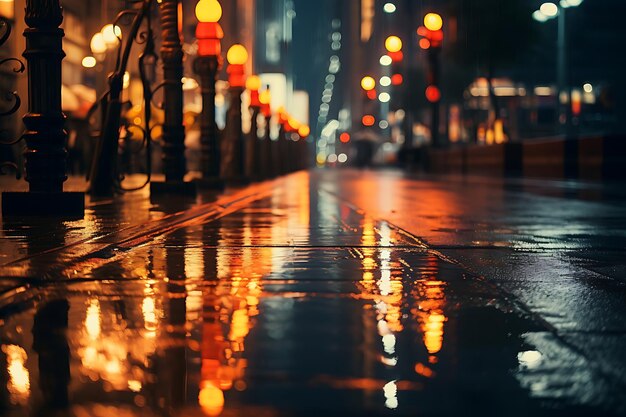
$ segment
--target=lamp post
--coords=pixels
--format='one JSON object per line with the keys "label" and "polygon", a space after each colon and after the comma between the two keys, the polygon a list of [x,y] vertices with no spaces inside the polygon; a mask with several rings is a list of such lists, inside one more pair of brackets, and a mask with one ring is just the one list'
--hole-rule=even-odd
{"label": "lamp post", "polygon": [[[557,17],[557,67],[556,122],[558,131],[565,134],[567,138],[571,133],[572,108],[571,103],[571,90],[568,85],[567,44],[566,17],[566,10],[572,8],[580,6],[583,0],[561,0],[558,4],[547,2],[542,4],[540,8],[533,13],[533,18],[542,23]],[[565,107],[561,101],[561,96],[564,92],[566,94]]]}
{"label": "lamp post", "polygon": [[264,136],[261,147],[261,169],[262,177],[266,179],[272,177],[271,166],[272,166],[271,137],[271,93],[268,85],[264,91],[260,93],[259,100],[261,104],[261,112],[265,120],[265,129]]}
{"label": "lamp post", "polygon": [[439,133],[441,92],[440,87],[440,61],[439,57],[443,41],[443,21],[440,15],[436,13],[427,13],[424,18],[424,26],[420,26],[417,31],[418,35],[422,36],[420,43],[420,47],[427,51],[430,68],[427,81],[428,83],[425,93],[427,101],[431,103],[431,137],[433,146],[437,147],[442,145]]}
{"label": "lamp post", "polygon": [[242,183],[246,181],[245,174],[245,139],[242,132],[242,116],[241,109],[242,101],[241,96],[244,90],[245,83],[246,79],[244,70],[244,66],[248,59],[248,53],[245,47],[239,44],[235,44],[228,50],[227,55],[228,66],[227,71],[229,78],[229,89],[231,100],[227,115],[227,134],[225,138],[226,144],[227,156],[225,178],[233,182]]}
{"label": "lamp post", "polygon": [[223,183],[220,177],[221,151],[217,125],[215,119],[215,102],[217,73],[222,64],[221,51],[221,40],[224,36],[222,28],[218,22],[222,14],[222,10],[218,1],[201,0],[197,3],[195,11],[199,23],[196,28],[196,36],[198,40],[198,56],[194,62],[194,71],[199,77],[201,86],[202,110],[200,117],[201,133],[201,164],[202,178],[197,182],[201,187],[223,189]]}
{"label": "lamp post", "polygon": [[183,67],[183,54],[179,26],[179,17],[178,8],[180,0],[162,0],[159,5],[161,18],[162,38],[160,53],[162,61],[164,78],[163,82],[164,98],[164,121],[162,129],[163,147],[163,169],[165,176],[165,182],[151,182],[151,192],[162,193],[170,193],[194,195],[196,191],[194,183],[184,182],[184,176],[186,172],[186,167],[184,138],[185,134],[183,122],[183,91],[182,87]]}
{"label": "lamp post", "polygon": [[258,118],[261,108],[260,96],[259,92],[261,85],[261,81],[259,77],[254,74],[246,79],[246,88],[250,93],[250,107],[251,115],[250,138],[248,142],[247,162],[248,176],[249,178],[255,180],[260,178],[260,162],[259,158],[260,150],[260,141],[258,135]]}
{"label": "lamp post", "polygon": [[5,192],[2,199],[2,211],[4,215],[53,215],[82,217],[84,213],[84,194],[77,192],[63,192],[63,184],[67,178],[65,173],[67,152],[65,146],[68,134],[64,129],[65,118],[61,108],[61,62],[65,55],[62,46],[63,30],[59,27],[63,19],[62,11],[58,0],[26,0],[25,19],[27,27],[24,32],[26,40],[26,48],[23,54],[28,63],[28,111],[22,119],[27,130],[23,136],[27,145],[24,153],[26,174],[25,178],[29,185],[29,191],[25,193]]}

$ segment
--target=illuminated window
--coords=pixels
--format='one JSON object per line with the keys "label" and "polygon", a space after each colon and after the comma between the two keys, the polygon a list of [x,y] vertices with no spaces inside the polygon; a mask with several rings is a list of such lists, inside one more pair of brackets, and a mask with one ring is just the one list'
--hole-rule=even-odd
{"label": "illuminated window", "polygon": [[361,42],[367,42],[371,37],[373,29],[373,21],[375,14],[374,4],[374,0],[361,0]]}
{"label": "illuminated window", "polygon": [[4,17],[8,19],[13,19],[14,17],[14,1],[12,0],[0,0],[0,16]]}

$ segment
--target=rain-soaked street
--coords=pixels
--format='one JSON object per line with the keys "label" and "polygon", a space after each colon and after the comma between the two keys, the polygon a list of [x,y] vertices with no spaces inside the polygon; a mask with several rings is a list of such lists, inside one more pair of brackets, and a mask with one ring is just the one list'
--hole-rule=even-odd
{"label": "rain-soaked street", "polygon": [[64,222],[3,219],[1,236],[0,355],[0,398],[3,416],[150,416],[154,415],[215,416],[373,416],[378,415],[593,416],[626,414],[626,296],[624,194],[609,185],[530,180],[409,178],[397,171],[307,171],[196,200],[170,199],[150,202],[145,192],[89,204],[85,219]]}

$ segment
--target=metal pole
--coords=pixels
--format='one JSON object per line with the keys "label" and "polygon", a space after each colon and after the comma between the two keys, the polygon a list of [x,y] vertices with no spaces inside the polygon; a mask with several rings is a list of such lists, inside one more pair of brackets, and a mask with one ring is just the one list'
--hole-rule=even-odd
{"label": "metal pole", "polygon": [[[440,139],[439,129],[440,119],[440,101],[431,102],[431,131],[432,143],[435,148],[443,145]],[[439,89],[440,68],[439,61],[439,54],[440,48],[429,48],[428,55],[431,67],[431,85],[432,85]]]}
{"label": "metal pole", "polygon": [[215,119],[215,107],[216,85],[217,73],[220,66],[219,57],[215,56],[198,56],[194,62],[194,71],[199,77],[201,86],[202,106],[202,111],[200,115],[201,135],[201,162],[202,178],[198,183],[207,188],[215,188],[219,189],[223,188],[223,183],[220,178],[221,153],[218,128]]}
{"label": "metal pole", "polygon": [[236,183],[246,183],[245,175],[244,150],[245,140],[242,133],[242,115],[241,110],[242,100],[241,96],[245,88],[231,85],[230,90],[231,101],[227,116],[227,123],[226,130],[228,134],[226,140],[229,142],[226,148],[229,151],[227,167],[226,180]]}
{"label": "metal pole", "polygon": [[252,180],[261,180],[260,169],[260,140],[258,136],[258,117],[260,113],[260,107],[256,106],[251,106],[251,119],[250,136],[248,141],[247,158],[247,170],[248,168],[247,176]]}
{"label": "metal pole", "polygon": [[26,49],[23,54],[27,61],[28,75],[28,111],[22,119],[27,130],[23,136],[27,145],[24,153],[26,174],[25,178],[29,185],[29,193],[3,193],[3,214],[8,215],[49,215],[82,216],[84,212],[84,193],[63,193],[63,184],[67,178],[65,173],[67,152],[65,146],[68,134],[64,129],[65,116],[62,112],[61,103],[61,62],[65,55],[62,46],[63,30],[59,27],[63,19],[62,11],[58,0],[26,0],[25,20],[27,27],[24,32],[26,40]]}
{"label": "metal pole", "polygon": [[264,179],[272,178],[273,174],[272,167],[273,163],[271,133],[271,116],[265,116],[265,133],[263,142],[261,146],[262,146],[264,150],[262,163],[263,165],[262,171]]}
{"label": "metal pole", "polygon": [[163,135],[163,169],[165,176],[165,183],[151,183],[151,190],[158,192],[169,192],[189,194],[195,194],[195,187],[193,183],[184,183],[184,177],[186,170],[186,163],[184,153],[185,149],[184,140],[185,133],[183,123],[183,92],[182,87],[183,65],[183,54],[181,40],[178,27],[179,16],[178,11],[179,0],[163,0],[160,4],[162,35],[162,43],[160,52],[163,64],[164,80],[164,112]]}
{"label": "metal pole", "polygon": [[[569,136],[571,132],[571,90],[568,85],[567,68],[567,44],[566,9],[560,6],[557,21],[558,30],[557,41],[557,98],[557,124],[558,132]],[[566,103],[561,103],[561,95],[565,93],[566,99]]]}

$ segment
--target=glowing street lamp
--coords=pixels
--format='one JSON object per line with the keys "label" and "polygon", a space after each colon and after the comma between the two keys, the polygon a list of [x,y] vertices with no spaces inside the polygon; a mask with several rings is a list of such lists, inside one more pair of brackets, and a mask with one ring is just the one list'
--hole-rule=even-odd
{"label": "glowing street lamp", "polygon": [[90,42],[90,48],[93,54],[96,55],[103,55],[107,50],[107,45],[101,32],[97,32],[99,33],[94,34]]}
{"label": "glowing street lamp", "polygon": [[196,36],[198,43],[198,55],[193,63],[194,71],[198,76],[201,85],[202,111],[200,115],[201,140],[201,165],[202,179],[198,181],[199,185],[209,188],[223,188],[223,183],[220,178],[221,152],[217,125],[215,119],[215,103],[217,74],[221,66],[222,61],[221,52],[221,41],[224,35],[222,28],[218,22],[222,14],[222,8],[217,0],[201,0],[196,5],[195,12],[198,23],[196,27]]}
{"label": "glowing street lamp", "polygon": [[[570,134],[572,110],[571,90],[568,85],[567,74],[567,52],[566,47],[567,43],[566,20],[566,10],[572,8],[580,6],[584,0],[560,0],[558,4],[550,2],[545,2],[531,15],[535,20],[542,23],[557,17],[558,28],[557,47],[558,51],[557,60],[557,82],[558,90],[556,95],[557,117],[556,123],[559,129],[567,136]],[[560,99],[563,92],[568,96],[567,105],[564,109]]]}
{"label": "glowing street lamp", "polygon": [[431,133],[432,141],[434,146],[440,146],[439,139],[440,102],[442,94],[439,85],[440,64],[439,55],[443,42],[444,36],[442,28],[444,23],[442,17],[436,13],[430,12],[425,15],[423,21],[424,25],[417,28],[417,34],[422,37],[419,42],[420,48],[427,51],[430,68],[428,75],[428,85],[424,92],[427,101],[431,103]]}
{"label": "glowing street lamp", "polygon": [[369,91],[374,89],[376,85],[376,82],[374,78],[370,76],[366,76],[362,78],[361,82],[361,86],[365,91]]}
{"label": "glowing street lamp", "polygon": [[120,27],[112,24],[106,24],[101,30],[103,40],[108,48],[113,48],[118,45],[121,40],[122,32]]}
{"label": "glowing street lamp", "polygon": [[386,38],[385,43],[385,47],[388,51],[387,55],[391,58],[391,80],[393,85],[396,86],[401,85],[403,81],[403,77],[401,73],[401,65],[403,58],[402,48],[403,44],[401,39],[397,36],[393,35]]}
{"label": "glowing street lamp", "polygon": [[385,41],[385,47],[389,52],[394,53],[399,52],[402,48],[403,44],[400,38],[394,35],[388,37]]}
{"label": "glowing street lamp", "polygon": [[366,76],[361,79],[361,86],[365,93],[368,99],[372,100],[376,99],[377,95],[376,90],[375,92],[376,83],[375,79],[370,76]]}
{"label": "glowing street lamp", "polygon": [[424,20],[424,25],[428,30],[433,31],[437,31],[442,29],[443,25],[443,21],[440,15],[436,13],[429,13],[425,15]]}

